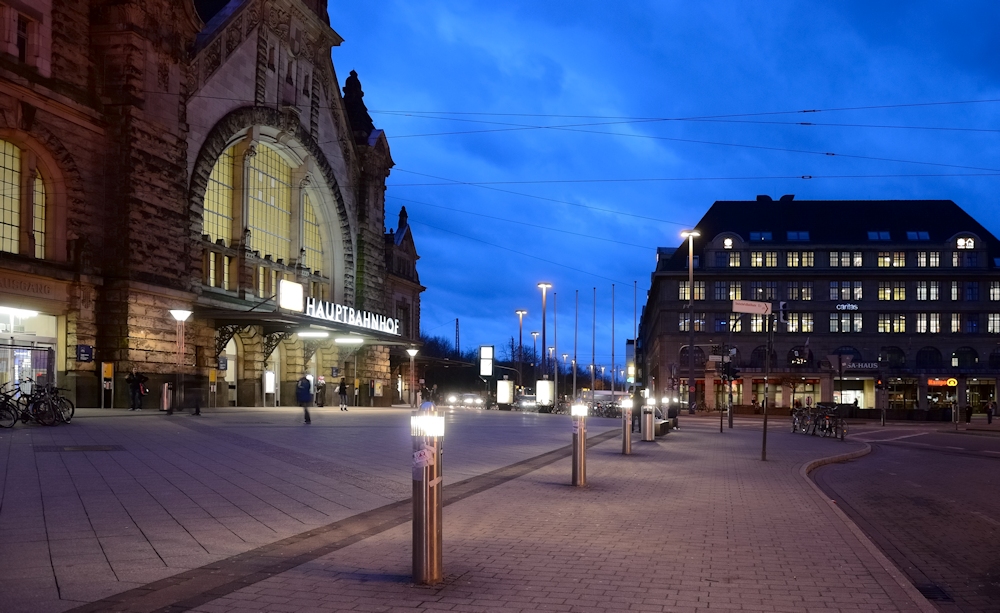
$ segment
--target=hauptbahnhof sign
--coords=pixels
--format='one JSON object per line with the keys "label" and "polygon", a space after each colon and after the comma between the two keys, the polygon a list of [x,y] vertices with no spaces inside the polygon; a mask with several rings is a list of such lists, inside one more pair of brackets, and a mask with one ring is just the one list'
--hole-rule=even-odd
{"label": "hauptbahnhof sign", "polygon": [[310,297],[304,297],[304,289],[301,284],[286,280],[279,281],[278,304],[280,308],[301,312],[312,318],[393,335],[401,336],[399,320],[383,315],[355,308]]}

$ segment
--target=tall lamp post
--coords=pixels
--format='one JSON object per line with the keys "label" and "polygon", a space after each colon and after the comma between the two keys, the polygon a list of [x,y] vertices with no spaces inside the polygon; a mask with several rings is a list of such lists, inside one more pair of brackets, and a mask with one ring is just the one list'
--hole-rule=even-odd
{"label": "tall lamp post", "polygon": [[681,236],[687,239],[689,245],[688,264],[689,312],[688,377],[688,392],[689,414],[695,414],[695,400],[696,384],[694,370],[694,296],[693,273],[693,239],[701,234],[695,230],[689,230],[681,233]]}
{"label": "tall lamp post", "polygon": [[544,351],[546,346],[546,294],[548,289],[552,287],[552,283],[541,282],[536,285],[542,290],[542,344],[543,348],[542,365],[542,373],[547,375],[547,360]]}
{"label": "tall lamp post", "polygon": [[406,350],[406,351],[410,358],[409,381],[409,398],[411,407],[415,407],[415,374],[414,370],[415,358],[418,352],[418,349],[411,347]]}
{"label": "tall lamp post", "polygon": [[534,377],[537,381],[538,375],[538,367],[537,360],[538,362],[537,351],[537,340],[540,333],[536,331],[529,332],[533,338],[533,355]]}
{"label": "tall lamp post", "polygon": [[172,412],[175,404],[179,407],[180,399],[180,394],[181,370],[183,363],[183,358],[185,351],[185,322],[191,315],[193,311],[182,309],[174,309],[169,311],[176,323],[176,334],[177,344],[176,357],[177,369],[175,377],[175,384],[174,397],[168,408],[168,412]]}
{"label": "tall lamp post", "polygon": [[527,314],[527,310],[523,309],[519,309],[514,312],[519,318],[519,332],[518,355],[518,370],[519,384],[523,386],[523,317]]}

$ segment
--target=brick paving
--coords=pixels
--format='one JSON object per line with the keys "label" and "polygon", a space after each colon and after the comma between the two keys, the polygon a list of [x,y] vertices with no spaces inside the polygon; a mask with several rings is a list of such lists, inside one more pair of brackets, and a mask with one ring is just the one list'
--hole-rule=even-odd
{"label": "brick paving", "polygon": [[[720,434],[713,418],[682,417],[682,430],[654,443],[633,442],[634,455],[622,457],[614,420],[591,420],[590,436],[612,436],[589,451],[587,488],[569,487],[569,460],[550,456],[569,441],[569,422],[562,416],[458,410],[450,415],[445,450],[445,584],[430,589],[410,584],[410,524],[398,519],[377,523],[375,513],[398,513],[409,494],[408,410],[318,411],[310,428],[293,408],[225,411],[204,417],[106,414],[55,428],[18,428],[0,433],[0,573],[0,611],[126,610],[131,611],[347,611],[440,610],[469,611],[691,611],[720,609],[762,611],[934,611],[897,572],[799,473],[812,459],[864,449],[865,445],[789,434],[780,420],[768,437],[768,462],[760,462],[760,422],[737,420],[738,427]],[[42,452],[64,445],[120,446],[120,451]]]}

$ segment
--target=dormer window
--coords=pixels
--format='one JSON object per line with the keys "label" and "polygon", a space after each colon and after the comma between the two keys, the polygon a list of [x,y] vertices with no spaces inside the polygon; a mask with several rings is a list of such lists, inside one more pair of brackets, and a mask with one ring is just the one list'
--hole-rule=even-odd
{"label": "dormer window", "polygon": [[970,237],[964,237],[962,238],[958,238],[956,244],[957,249],[975,249],[975,240]]}
{"label": "dormer window", "polygon": [[868,231],[867,234],[869,240],[876,241],[886,241],[890,240],[890,233],[887,231]]}
{"label": "dormer window", "polygon": [[929,240],[929,233],[922,231],[907,231],[907,239],[911,241],[925,241]]}
{"label": "dormer window", "polygon": [[768,241],[772,240],[772,232],[750,232],[750,240],[753,242]]}
{"label": "dormer window", "polygon": [[787,231],[787,241],[809,241],[810,239],[808,231]]}

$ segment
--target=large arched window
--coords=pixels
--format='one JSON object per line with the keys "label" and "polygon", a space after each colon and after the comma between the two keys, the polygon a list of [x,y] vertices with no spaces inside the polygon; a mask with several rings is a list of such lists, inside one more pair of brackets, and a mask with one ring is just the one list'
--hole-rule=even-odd
{"label": "large arched window", "polygon": [[323,252],[319,222],[317,218],[310,198],[307,193],[303,198],[303,219],[302,248],[304,252],[303,265],[307,268],[311,269],[314,274],[320,275],[323,267]]}
{"label": "large arched window", "polygon": [[212,243],[222,239],[225,245],[229,245],[232,236],[233,202],[234,147],[228,147],[217,161],[212,170],[206,190],[204,202],[204,221],[203,234],[208,235]]}
{"label": "large arched window", "polygon": [[[23,156],[20,148],[11,142],[0,140],[0,251],[42,258],[46,258],[46,209],[47,201],[44,180],[39,170],[33,164],[34,156]],[[30,182],[26,190],[22,190],[26,173]],[[28,219],[31,225],[27,228],[22,227],[22,219]]]}
{"label": "large arched window", "polygon": [[247,183],[249,243],[250,248],[264,257],[270,256],[272,260],[286,262],[290,261],[291,239],[291,211],[292,169],[276,151],[262,143],[250,159]]}

